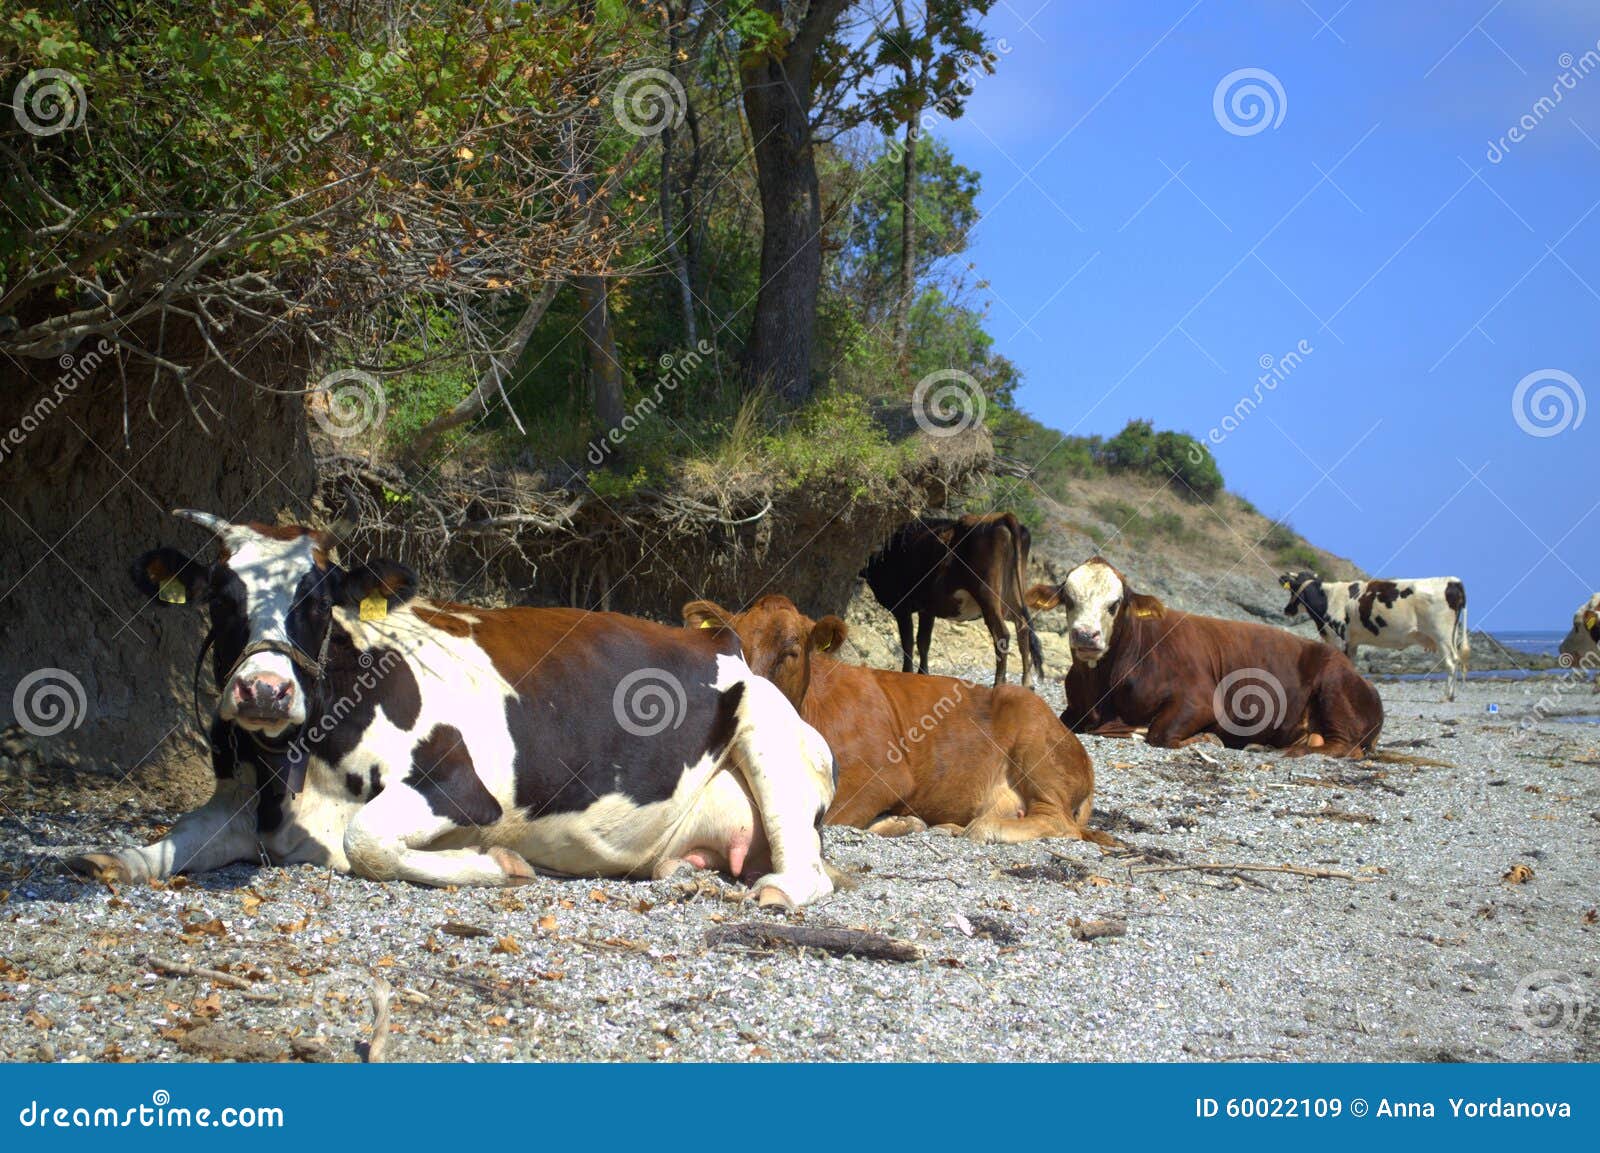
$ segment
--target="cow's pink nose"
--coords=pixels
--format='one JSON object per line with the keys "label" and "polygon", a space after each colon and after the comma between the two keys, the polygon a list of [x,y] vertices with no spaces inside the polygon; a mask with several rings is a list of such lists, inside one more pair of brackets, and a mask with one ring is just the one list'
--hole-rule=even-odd
{"label": "cow's pink nose", "polygon": [[234,702],[241,711],[262,715],[279,715],[287,713],[293,698],[294,680],[264,672],[247,680],[242,678],[236,681],[234,687]]}

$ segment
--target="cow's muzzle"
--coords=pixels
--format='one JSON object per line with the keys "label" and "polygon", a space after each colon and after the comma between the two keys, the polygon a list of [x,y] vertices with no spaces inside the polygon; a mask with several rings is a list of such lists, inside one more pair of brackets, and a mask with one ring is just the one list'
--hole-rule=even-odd
{"label": "cow's muzzle", "polygon": [[263,672],[249,677],[236,677],[231,684],[221,712],[233,714],[224,718],[247,724],[253,723],[265,728],[274,728],[298,721],[298,689],[294,679]]}

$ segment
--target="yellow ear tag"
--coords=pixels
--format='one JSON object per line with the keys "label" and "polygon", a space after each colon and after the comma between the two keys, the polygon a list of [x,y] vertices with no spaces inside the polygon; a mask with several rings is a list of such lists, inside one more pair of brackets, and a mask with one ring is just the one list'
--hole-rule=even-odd
{"label": "yellow ear tag", "polygon": [[712,619],[708,618],[701,621],[698,627],[702,629],[709,629],[714,627],[715,623]]}
{"label": "yellow ear tag", "polygon": [[386,618],[388,611],[387,598],[382,593],[374,592],[362,599],[359,606],[359,620],[364,621],[381,621]]}
{"label": "yellow ear tag", "polygon": [[187,602],[186,590],[182,582],[175,577],[170,577],[161,581],[158,590],[158,599],[166,604],[182,605]]}
{"label": "yellow ear tag", "polygon": [[1584,618],[1584,627],[1587,629],[1593,629],[1600,620],[1600,615],[1593,612],[1588,612]]}
{"label": "yellow ear tag", "polygon": [[1148,618],[1157,616],[1156,610],[1148,608],[1135,609],[1135,616],[1139,618]]}

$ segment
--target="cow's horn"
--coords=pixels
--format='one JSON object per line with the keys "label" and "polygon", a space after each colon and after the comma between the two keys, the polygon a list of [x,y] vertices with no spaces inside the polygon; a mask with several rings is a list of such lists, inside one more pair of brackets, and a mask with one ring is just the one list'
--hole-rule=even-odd
{"label": "cow's horn", "polygon": [[232,524],[224,518],[204,511],[180,508],[172,510],[173,516],[190,521],[210,530],[218,536],[225,535]]}
{"label": "cow's horn", "polygon": [[350,541],[359,527],[360,517],[360,503],[353,488],[348,483],[344,485],[345,503],[337,518],[325,529],[338,543],[345,544]]}

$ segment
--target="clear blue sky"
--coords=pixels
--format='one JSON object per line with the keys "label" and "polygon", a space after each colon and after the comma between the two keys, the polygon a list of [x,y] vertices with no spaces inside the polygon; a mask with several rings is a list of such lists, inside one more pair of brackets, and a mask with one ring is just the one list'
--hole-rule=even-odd
{"label": "clear blue sky", "polygon": [[[1320,544],[1386,576],[1462,576],[1474,627],[1565,629],[1577,604],[1600,585],[1600,410],[1555,436],[1530,436],[1513,417],[1513,393],[1528,374],[1551,369],[1570,374],[1587,409],[1600,404],[1600,73],[1599,5],[1587,0],[1445,2],[1152,0],[1135,5],[999,0],[986,27],[1010,48],[978,84],[965,117],[935,129],[985,180],[973,250],[999,349],[1024,369],[1023,407],[1060,430],[1111,435],[1133,416],[1204,436],[1256,389],[1262,357],[1280,358],[1304,340],[1313,351],[1213,449],[1230,487]],[[1270,71],[1283,90],[1282,121],[1249,136],[1226,132],[1214,114],[1214,93],[1223,77],[1245,67]],[[1537,123],[1494,164],[1488,150],[1527,115]],[[1565,70],[1573,84],[1556,107],[1536,110]],[[1553,407],[1529,426],[1563,423]],[[1573,385],[1553,382],[1573,406]]]}

